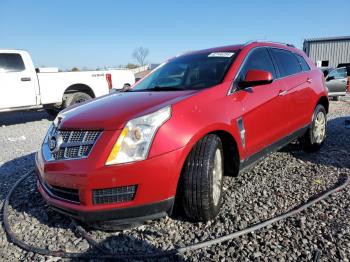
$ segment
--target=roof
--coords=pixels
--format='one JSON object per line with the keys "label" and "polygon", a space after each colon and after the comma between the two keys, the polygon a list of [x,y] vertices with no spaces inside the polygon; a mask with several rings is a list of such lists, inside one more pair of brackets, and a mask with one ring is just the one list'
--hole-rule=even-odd
{"label": "roof", "polygon": [[337,37],[327,37],[313,38],[309,38],[304,40],[304,42],[314,42],[331,41],[346,40],[350,40],[350,36],[339,36]]}
{"label": "roof", "polygon": [[17,52],[27,52],[25,50],[19,49],[0,49],[0,52],[6,53]]}
{"label": "roof", "polygon": [[277,42],[265,41],[261,41],[258,40],[254,41],[250,41],[244,44],[232,45],[223,46],[200,50],[190,51],[179,54],[177,57],[179,56],[188,55],[205,53],[214,52],[225,52],[236,51],[243,48],[244,47],[252,44],[257,45],[266,45],[266,44],[270,46],[281,46],[289,48],[296,48],[293,46],[294,45]]}

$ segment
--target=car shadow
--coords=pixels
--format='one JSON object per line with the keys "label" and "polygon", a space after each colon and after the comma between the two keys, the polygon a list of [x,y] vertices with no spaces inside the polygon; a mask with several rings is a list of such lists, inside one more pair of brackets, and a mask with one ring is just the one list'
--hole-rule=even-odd
{"label": "car shadow", "polygon": [[[23,181],[13,193],[10,203],[10,223],[20,239],[26,239],[31,244],[36,237],[37,231],[32,233],[27,231],[19,232],[17,226],[19,222],[26,226],[21,226],[21,231],[24,228],[29,228],[34,224],[35,228],[40,227],[39,230],[54,231],[49,233],[62,234],[62,229],[73,232],[78,240],[75,244],[79,250],[79,242],[83,241],[82,237],[76,229],[75,225],[70,218],[51,209],[46,203],[37,190],[34,169],[35,152],[9,161],[0,166],[0,203],[3,203],[9,191],[16,181],[28,172],[32,173],[27,179]],[[107,236],[106,240],[98,241],[96,245],[89,245],[89,248],[84,251],[81,258],[72,258],[71,261],[86,261],[86,260],[109,261],[185,261],[183,257],[173,254],[162,257],[151,257],[146,259],[140,258],[136,259],[132,258],[128,259],[123,258],[124,255],[129,256],[139,255],[153,253],[162,253],[166,251],[151,244],[144,239],[146,235],[151,238],[155,238],[160,236],[144,230],[143,237],[136,238],[123,231],[119,231],[118,235],[115,231]],[[99,236],[100,231],[80,224],[90,234]],[[103,257],[103,254],[113,254],[113,257]],[[0,205],[0,218],[3,214],[3,210]],[[17,212],[15,217],[13,211]]]}
{"label": "car shadow", "polygon": [[95,245],[92,246],[82,254],[83,258],[74,258],[69,261],[84,261],[97,258],[96,262],[97,261],[163,261],[182,262],[187,260],[179,254],[169,254],[165,251],[150,244],[145,241],[138,239],[122,233],[123,234],[109,236],[104,240]]}
{"label": "car shadow", "polygon": [[280,152],[284,152],[292,154],[296,158],[302,161],[321,165],[332,166],[338,168],[350,168],[350,116],[348,117],[343,117],[335,118],[328,120],[327,125],[327,136],[323,146],[320,151],[311,153],[306,152],[302,149],[302,145],[297,141],[290,144],[281,149]]}
{"label": "car shadow", "polygon": [[23,124],[29,122],[45,120],[50,120],[50,121],[54,120],[54,117],[50,115],[44,110],[37,110],[35,111],[24,111],[8,112],[4,112],[0,113],[0,126],[9,126],[19,124]]}

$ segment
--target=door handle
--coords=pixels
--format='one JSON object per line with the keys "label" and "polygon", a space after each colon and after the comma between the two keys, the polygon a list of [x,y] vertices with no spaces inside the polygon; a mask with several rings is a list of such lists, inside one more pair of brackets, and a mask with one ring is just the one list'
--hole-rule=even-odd
{"label": "door handle", "polygon": [[22,82],[27,81],[31,81],[31,78],[29,77],[24,77],[20,79],[22,80],[20,81],[24,81]]}
{"label": "door handle", "polygon": [[288,90],[280,90],[278,94],[279,96],[283,96],[287,94],[288,92]]}
{"label": "door handle", "polygon": [[313,80],[311,78],[307,78],[306,82],[311,83],[312,83]]}

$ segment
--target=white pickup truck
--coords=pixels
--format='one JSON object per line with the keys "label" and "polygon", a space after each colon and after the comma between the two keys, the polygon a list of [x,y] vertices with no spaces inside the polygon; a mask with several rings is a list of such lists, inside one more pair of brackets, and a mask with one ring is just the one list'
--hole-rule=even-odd
{"label": "white pickup truck", "polygon": [[35,68],[28,52],[20,50],[0,50],[0,112],[4,112],[22,110],[44,108],[51,114],[57,114],[57,112],[73,104],[78,103],[100,96],[107,94],[114,90],[133,85],[136,81],[133,73],[127,70],[81,71],[83,72],[59,72],[57,68]]}

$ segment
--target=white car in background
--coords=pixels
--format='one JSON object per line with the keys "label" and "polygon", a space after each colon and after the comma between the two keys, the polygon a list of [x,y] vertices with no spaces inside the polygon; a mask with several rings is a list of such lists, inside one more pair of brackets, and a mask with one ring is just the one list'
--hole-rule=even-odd
{"label": "white car in background", "polygon": [[90,99],[104,95],[116,90],[133,85],[135,82],[134,74],[128,70],[113,70],[93,71],[71,72],[59,72],[57,68],[35,68],[28,52],[20,50],[0,50],[0,112],[45,108],[51,114],[56,114],[61,110],[76,103],[83,102]]}

